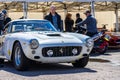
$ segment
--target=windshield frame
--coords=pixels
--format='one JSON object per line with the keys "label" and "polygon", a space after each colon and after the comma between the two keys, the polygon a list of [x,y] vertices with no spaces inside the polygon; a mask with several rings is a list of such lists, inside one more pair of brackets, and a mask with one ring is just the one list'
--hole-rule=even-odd
{"label": "windshield frame", "polygon": [[[19,32],[26,32],[39,31],[53,31],[57,32],[57,29],[51,24],[52,23],[46,20],[21,20],[19,21],[13,21],[12,24],[11,29],[12,27],[11,32],[12,33]],[[28,30],[28,26],[26,25],[25,27],[25,24],[32,25],[32,24],[37,25],[41,25],[37,27],[31,26],[32,28],[36,28],[36,29],[28,31],[27,28]],[[16,26],[20,26],[24,28],[24,30],[23,31],[21,30],[15,31],[14,28],[15,24]],[[38,27],[38,31],[37,29]],[[26,30],[25,31],[25,29],[26,29]]]}

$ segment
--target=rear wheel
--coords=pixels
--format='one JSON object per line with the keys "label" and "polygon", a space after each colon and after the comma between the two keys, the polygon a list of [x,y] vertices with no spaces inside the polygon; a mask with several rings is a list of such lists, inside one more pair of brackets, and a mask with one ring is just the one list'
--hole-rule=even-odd
{"label": "rear wheel", "polygon": [[104,48],[98,53],[102,54],[106,53],[106,52],[108,48],[107,44],[105,47],[104,45]]}
{"label": "rear wheel", "polygon": [[74,67],[83,68],[87,65],[89,60],[89,56],[85,57],[76,61],[73,63],[72,64]]}
{"label": "rear wheel", "polygon": [[13,63],[14,67],[18,70],[26,70],[28,67],[28,60],[24,54],[20,44],[18,41],[17,43],[15,43],[13,54]]}

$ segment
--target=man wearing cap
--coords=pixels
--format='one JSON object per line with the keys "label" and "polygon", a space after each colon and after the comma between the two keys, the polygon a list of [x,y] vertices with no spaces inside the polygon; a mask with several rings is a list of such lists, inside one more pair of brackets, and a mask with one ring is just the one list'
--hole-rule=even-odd
{"label": "man wearing cap", "polygon": [[54,26],[58,31],[62,31],[61,20],[61,16],[56,12],[56,8],[53,4],[51,7],[50,5],[50,13],[47,15],[46,15],[44,19],[49,20]]}
{"label": "man wearing cap", "polygon": [[88,10],[83,13],[85,14],[87,18],[81,22],[80,22],[76,24],[80,26],[86,24],[87,28],[87,34],[85,34],[91,37],[95,34],[97,34],[98,30],[97,32],[97,23],[96,19],[92,16],[90,11]]}
{"label": "man wearing cap", "polygon": [[10,19],[12,18],[8,17],[7,12],[8,11],[4,9],[5,10],[2,10],[3,15],[4,13],[4,25],[5,25],[9,22],[12,20]]}

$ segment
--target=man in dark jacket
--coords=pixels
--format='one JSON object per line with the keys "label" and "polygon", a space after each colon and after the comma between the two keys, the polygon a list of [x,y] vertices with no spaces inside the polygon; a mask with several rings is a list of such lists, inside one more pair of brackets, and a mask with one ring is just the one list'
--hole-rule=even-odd
{"label": "man in dark jacket", "polygon": [[9,22],[12,20],[10,19],[12,18],[8,17],[7,12],[8,11],[4,9],[5,10],[2,10],[3,15],[4,13],[4,25],[5,25]]}
{"label": "man in dark jacket", "polygon": [[82,21],[82,18],[80,18],[80,14],[78,12],[76,15],[76,21],[75,22],[76,24]]}
{"label": "man in dark jacket", "polygon": [[95,34],[97,34],[98,30],[97,32],[97,23],[96,19],[92,16],[90,11],[88,10],[83,14],[85,14],[87,18],[81,22],[76,25],[80,25],[79,26],[86,24],[87,28],[87,34],[85,34],[91,37]]}
{"label": "man in dark jacket", "polygon": [[[81,17],[80,19],[80,14],[78,12],[76,15],[76,19],[75,24],[79,23],[79,22],[83,21]],[[78,26],[76,26],[72,29],[77,30],[79,31],[80,29],[80,27]]]}
{"label": "man in dark jacket", "polygon": [[58,31],[62,31],[61,20],[61,16],[56,12],[56,8],[53,4],[50,8],[50,12],[48,16],[47,14],[44,19],[49,20],[54,26]]}

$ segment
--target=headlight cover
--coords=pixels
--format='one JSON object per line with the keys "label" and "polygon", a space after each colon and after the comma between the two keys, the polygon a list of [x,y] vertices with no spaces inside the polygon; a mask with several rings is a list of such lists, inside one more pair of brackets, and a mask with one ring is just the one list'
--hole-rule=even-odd
{"label": "headlight cover", "polygon": [[93,46],[94,45],[94,41],[90,38],[86,39],[86,45],[88,48]]}
{"label": "headlight cover", "polygon": [[77,48],[74,48],[72,51],[72,52],[75,56],[78,52]]}
{"label": "headlight cover", "polygon": [[47,54],[50,58],[53,54],[53,50],[48,50],[47,53]]}
{"label": "headlight cover", "polygon": [[37,49],[39,47],[39,43],[38,40],[34,39],[31,39],[30,42],[30,48],[33,49]]}

